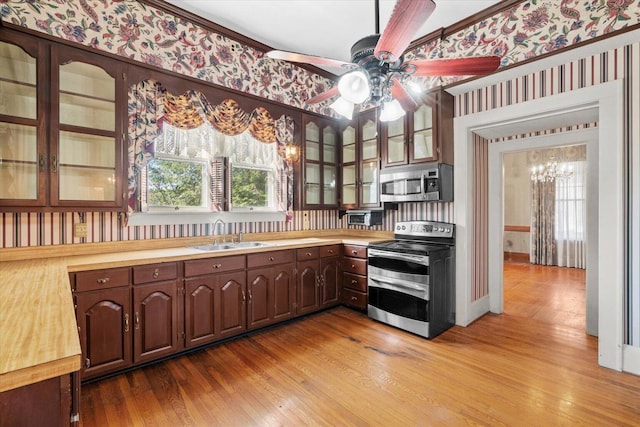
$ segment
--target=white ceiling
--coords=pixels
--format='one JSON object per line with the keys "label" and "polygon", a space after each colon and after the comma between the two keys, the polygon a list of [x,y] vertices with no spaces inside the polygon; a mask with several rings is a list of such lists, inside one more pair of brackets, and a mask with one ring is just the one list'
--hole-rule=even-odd
{"label": "white ceiling", "polygon": [[[257,41],[276,49],[327,57],[350,62],[350,48],[355,42],[364,37],[375,33],[375,0],[188,0],[184,1],[166,0],[170,3]],[[436,0],[436,10],[411,40],[419,38],[443,27],[447,27],[499,2],[499,0]],[[380,0],[380,30],[383,31],[395,4],[395,0]]]}

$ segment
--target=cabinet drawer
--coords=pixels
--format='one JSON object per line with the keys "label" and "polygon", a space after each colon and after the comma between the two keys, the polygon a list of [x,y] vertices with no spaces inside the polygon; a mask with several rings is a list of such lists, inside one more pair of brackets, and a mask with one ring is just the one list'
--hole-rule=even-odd
{"label": "cabinet drawer", "polygon": [[367,275],[367,260],[365,259],[354,258],[348,257],[343,258],[342,268],[343,272],[347,272],[360,275]]}
{"label": "cabinet drawer", "polygon": [[245,269],[246,265],[245,260],[245,256],[239,255],[240,256],[235,256],[211,258],[197,260],[185,261],[184,266],[185,270],[183,274],[187,277],[230,271],[242,269]]}
{"label": "cabinet drawer", "polygon": [[367,257],[367,248],[362,246],[350,245],[344,245],[344,255],[349,257],[353,257],[366,259]]}
{"label": "cabinet drawer", "polygon": [[320,257],[327,257],[336,256],[340,255],[340,245],[333,245],[329,246],[324,246],[320,247]]}
{"label": "cabinet drawer", "polygon": [[298,261],[308,259],[314,259],[319,258],[320,254],[320,248],[318,247],[311,247],[309,248],[301,248],[296,250],[296,258]]}
{"label": "cabinet drawer", "polygon": [[177,279],[177,263],[164,263],[162,264],[158,264],[139,266],[133,267],[133,283],[138,284],[168,280]]}
{"label": "cabinet drawer", "polygon": [[289,250],[275,251],[270,252],[266,252],[251,254],[247,256],[247,267],[249,268],[261,266],[264,266],[282,263],[291,262],[294,260],[294,250],[293,249]]}
{"label": "cabinet drawer", "polygon": [[107,269],[79,272],[75,273],[76,277],[76,292],[78,292],[127,286],[130,284],[130,268],[117,268],[115,269]]}
{"label": "cabinet drawer", "polygon": [[342,300],[343,304],[359,309],[364,310],[367,308],[367,294],[362,292],[356,291],[349,289],[343,289],[343,295]]}
{"label": "cabinet drawer", "polygon": [[358,275],[347,273],[343,273],[343,287],[363,292],[367,292],[367,277],[365,276]]}

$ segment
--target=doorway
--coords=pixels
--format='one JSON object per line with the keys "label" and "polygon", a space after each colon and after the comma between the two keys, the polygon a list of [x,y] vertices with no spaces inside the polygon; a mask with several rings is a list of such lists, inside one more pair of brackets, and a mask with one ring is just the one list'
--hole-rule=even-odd
{"label": "doorway", "polygon": [[[506,315],[563,329],[570,328],[584,333],[587,329],[586,271],[588,247],[586,216],[595,214],[587,211],[588,198],[596,196],[598,191],[590,191],[586,186],[586,145],[580,144],[541,149],[507,151],[502,154],[503,185],[502,212],[504,225],[503,242],[504,255],[503,270],[503,291],[504,311]],[[538,207],[537,220],[533,221],[534,207]],[[575,137],[568,133],[566,141],[572,141]],[[597,320],[597,313],[590,313],[590,317]],[[597,226],[597,221],[592,221],[592,227]]]}
{"label": "doorway", "polygon": [[[488,139],[563,127],[578,123],[598,122],[597,140],[607,143],[597,144],[596,152],[586,157],[597,159],[593,164],[600,170],[613,172],[596,174],[597,182],[593,188],[599,188],[597,234],[605,237],[598,240],[595,252],[597,272],[592,271],[598,283],[607,285],[598,287],[597,298],[598,361],[600,365],[622,371],[625,263],[624,252],[624,220],[623,177],[619,172],[623,166],[623,131],[622,127],[623,91],[622,82],[618,80],[573,91],[457,118],[454,121],[454,153],[456,165],[454,169],[454,218],[457,232],[456,249],[456,324],[465,326],[487,312],[501,313],[503,308],[502,281],[502,240],[488,238],[489,255],[487,264],[482,269],[488,269],[488,293],[472,299],[472,276],[487,272],[474,270],[474,195],[469,190],[474,184],[472,151],[475,135]],[[501,144],[489,144],[489,212],[501,212],[500,195],[500,177],[498,148]],[[488,236],[501,236],[503,227],[501,214],[489,215]]]}

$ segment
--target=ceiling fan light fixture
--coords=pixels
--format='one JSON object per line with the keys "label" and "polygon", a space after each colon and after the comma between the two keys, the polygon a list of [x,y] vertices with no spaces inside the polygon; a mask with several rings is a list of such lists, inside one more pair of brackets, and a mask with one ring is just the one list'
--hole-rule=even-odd
{"label": "ceiling fan light fixture", "polygon": [[383,122],[393,121],[398,119],[406,114],[404,110],[397,99],[393,99],[389,101],[385,101],[382,105],[379,120]]}
{"label": "ceiling fan light fixture", "polygon": [[338,88],[341,95],[344,98],[348,101],[354,104],[359,104],[364,102],[369,97],[371,90],[368,76],[364,71],[356,70],[345,74],[341,77],[338,83]]}
{"label": "ceiling fan light fixture", "polygon": [[350,120],[352,119],[354,108],[354,103],[348,100],[341,96],[334,101],[330,106],[335,112]]}

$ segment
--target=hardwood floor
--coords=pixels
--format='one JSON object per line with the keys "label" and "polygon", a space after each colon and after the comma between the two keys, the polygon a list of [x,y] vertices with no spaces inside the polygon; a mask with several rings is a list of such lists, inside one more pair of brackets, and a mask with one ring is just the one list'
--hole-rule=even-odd
{"label": "hardwood floor", "polygon": [[[640,426],[640,377],[597,367],[597,339],[584,334],[584,279],[573,277],[574,271],[567,272],[526,269],[526,277],[506,278],[509,273],[524,267],[507,265],[505,269],[505,314],[487,315],[466,328],[455,327],[430,341],[371,320],[362,314],[343,307],[324,312],[195,353],[84,386],[82,390],[81,426],[455,426],[459,425],[492,426]],[[550,290],[549,283],[564,275],[560,285]]]}

